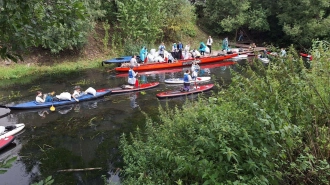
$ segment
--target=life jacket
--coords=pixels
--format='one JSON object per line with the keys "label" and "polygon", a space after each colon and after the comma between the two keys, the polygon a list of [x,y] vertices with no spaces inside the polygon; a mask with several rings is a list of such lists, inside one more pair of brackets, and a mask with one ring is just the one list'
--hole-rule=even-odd
{"label": "life jacket", "polygon": [[188,75],[190,74],[186,73],[185,72],[184,77],[183,79],[185,83],[189,83],[190,81],[189,80],[189,76]]}
{"label": "life jacket", "polygon": [[129,70],[128,78],[129,76],[129,78],[133,78],[133,71],[131,70]]}
{"label": "life jacket", "polygon": [[164,45],[160,46],[160,51],[163,51],[164,50],[164,46],[162,46]]}

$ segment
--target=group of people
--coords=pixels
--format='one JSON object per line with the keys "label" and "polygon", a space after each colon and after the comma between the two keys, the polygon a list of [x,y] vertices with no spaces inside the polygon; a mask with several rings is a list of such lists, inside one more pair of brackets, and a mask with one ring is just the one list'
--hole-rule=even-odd
{"label": "group of people", "polygon": [[[42,91],[37,91],[36,94],[36,101],[37,103],[41,103],[50,102],[59,101],[60,99],[55,96],[55,91],[49,93],[43,94]],[[74,89],[73,94],[72,92],[71,96],[75,101],[79,102],[79,100],[77,98],[87,93],[85,92],[81,92],[81,87],[79,86],[75,86]]]}

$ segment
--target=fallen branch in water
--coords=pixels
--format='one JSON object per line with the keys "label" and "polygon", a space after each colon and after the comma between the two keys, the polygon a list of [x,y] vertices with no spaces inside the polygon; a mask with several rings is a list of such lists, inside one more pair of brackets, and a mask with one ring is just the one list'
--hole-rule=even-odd
{"label": "fallen branch in water", "polygon": [[56,172],[71,172],[84,171],[99,170],[103,169],[101,167],[97,167],[95,168],[91,168],[77,169],[69,169],[59,170]]}

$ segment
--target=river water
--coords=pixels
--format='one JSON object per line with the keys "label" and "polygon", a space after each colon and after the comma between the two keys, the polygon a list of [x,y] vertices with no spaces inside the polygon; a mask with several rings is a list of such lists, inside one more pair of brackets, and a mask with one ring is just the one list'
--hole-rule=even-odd
{"label": "river water", "polygon": [[[56,184],[104,184],[104,181],[121,183],[118,173],[122,167],[122,159],[118,148],[120,138],[123,133],[128,134],[135,131],[137,127],[143,128],[145,124],[145,113],[156,121],[159,115],[158,107],[163,106],[167,103],[169,107],[180,106],[187,100],[195,99],[197,95],[164,100],[158,100],[155,95],[162,91],[177,89],[181,86],[164,84],[165,79],[173,77],[182,77],[185,68],[181,68],[171,71],[142,73],[139,79],[140,83],[160,81],[160,85],[158,87],[140,92],[112,95],[93,101],[85,102],[64,107],[57,107],[54,112],[48,110],[18,111],[11,111],[0,107],[0,125],[5,126],[24,122],[26,126],[12,144],[0,152],[0,161],[7,161],[17,156],[17,160],[0,169],[0,185],[27,185],[50,176],[55,180]],[[116,87],[126,83],[127,77],[112,72],[108,72],[106,68],[92,69],[66,74],[59,74],[51,76],[46,75],[36,79],[31,83],[7,87],[0,90],[0,97],[5,97],[0,104],[11,104],[34,100],[36,90],[40,89],[44,92],[56,91],[56,94],[66,91],[72,92],[75,85],[79,85],[84,89],[92,86],[96,89]],[[226,65],[219,63],[212,63],[212,65],[202,66],[201,76],[212,76],[211,83],[216,83],[221,85],[230,83],[231,69],[239,72],[239,67],[235,65]],[[58,170],[73,169],[84,169],[93,168],[86,171],[64,172],[58,172]],[[212,91],[204,94],[207,96],[211,95]]]}

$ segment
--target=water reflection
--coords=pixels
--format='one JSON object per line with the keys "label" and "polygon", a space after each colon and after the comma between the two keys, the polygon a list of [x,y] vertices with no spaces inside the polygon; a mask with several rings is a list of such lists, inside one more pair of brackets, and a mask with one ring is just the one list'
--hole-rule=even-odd
{"label": "water reflection", "polygon": [[129,96],[131,109],[132,107],[133,109],[137,107],[139,107],[139,106],[136,101],[136,100],[138,96],[138,92],[134,92],[136,93],[130,93]]}
{"label": "water reflection", "polygon": [[48,115],[49,114],[48,110],[41,110],[43,111],[38,111],[38,113],[41,118],[45,118],[47,114]]}

